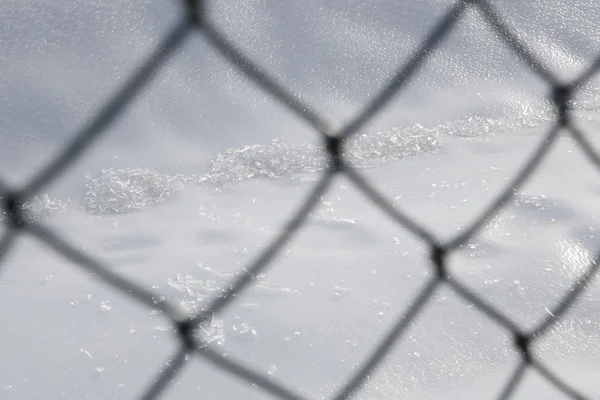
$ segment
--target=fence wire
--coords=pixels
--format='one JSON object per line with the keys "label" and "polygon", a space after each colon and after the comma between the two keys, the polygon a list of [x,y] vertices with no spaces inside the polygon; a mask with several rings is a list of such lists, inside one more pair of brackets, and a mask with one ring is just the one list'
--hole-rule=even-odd
{"label": "fence wire", "polygon": [[[513,193],[529,179],[562,133],[571,136],[588,159],[600,170],[600,157],[582,133],[571,122],[571,98],[590,80],[600,67],[600,55],[593,61],[592,66],[571,82],[561,82],[539,58],[512,32],[487,0],[457,0],[442,17],[405,64],[400,66],[381,91],[346,126],[334,131],[318,113],[269,75],[233,43],[228,40],[206,15],[203,0],[184,0],[181,18],[144,63],[112,98],[74,137],[61,153],[20,189],[12,189],[0,178],[0,193],[6,231],[0,242],[0,262],[11,249],[19,235],[31,235],[61,255],[121,292],[153,309],[160,309],[176,327],[179,349],[175,356],[168,360],[140,398],[156,399],[182,371],[189,356],[197,356],[279,398],[286,399],[304,399],[298,392],[247,366],[222,355],[194,333],[200,325],[223,310],[252,283],[254,277],[266,269],[274,258],[305,223],[307,217],[337,175],[345,175],[378,207],[398,224],[411,232],[429,245],[432,276],[415,298],[355,373],[342,382],[333,397],[337,400],[347,399],[356,394],[374,372],[411,324],[424,310],[442,285],[449,285],[458,296],[469,302],[488,318],[512,333],[514,347],[521,359],[496,398],[509,399],[519,385],[527,369],[535,370],[560,392],[573,399],[587,398],[536,357],[531,349],[571,307],[597,273],[600,263],[599,253],[546,319],[535,328],[527,331],[472,290],[455,279],[447,263],[447,257],[475,235],[489,219],[495,215],[511,200]],[[327,169],[302,204],[272,243],[231,282],[224,291],[196,315],[189,316],[168,301],[157,302],[158,295],[114,273],[109,267],[80,251],[40,222],[26,222],[22,205],[45,187],[53,183],[104,134],[138,94],[192,34],[200,35],[226,59],[266,92],[312,126],[321,137],[330,161]],[[347,163],[343,149],[347,140],[375,116],[406,85],[464,16],[468,8],[474,9],[521,61],[549,86],[555,110],[555,123],[513,179],[483,213],[458,235],[445,243],[385,198],[356,170]]]}

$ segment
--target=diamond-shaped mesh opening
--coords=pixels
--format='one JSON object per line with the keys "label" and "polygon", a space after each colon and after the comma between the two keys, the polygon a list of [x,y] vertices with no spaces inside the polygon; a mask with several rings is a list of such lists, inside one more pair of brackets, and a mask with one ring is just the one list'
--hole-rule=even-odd
{"label": "diamond-shaped mesh opening", "polygon": [[[547,96],[551,94],[546,84],[504,44],[492,28],[482,23],[484,17],[475,10],[467,10],[463,17],[429,56],[403,89],[384,109],[346,144],[345,153],[350,164],[358,168],[370,167],[360,171],[372,186],[377,188],[406,213],[433,231],[447,237],[456,234],[473,215],[475,210],[485,211],[491,202],[520,174],[524,163],[533,156],[533,149],[543,143],[555,122],[552,108]],[[464,57],[464,53],[481,55],[481,60]],[[516,161],[507,164],[506,158]]]}
{"label": "diamond-shaped mesh opening", "polygon": [[[497,307],[521,327],[531,329],[551,315],[571,286],[584,274],[593,258],[596,245],[591,237],[597,225],[593,222],[597,203],[589,188],[595,186],[598,174],[593,169],[581,174],[572,172],[585,168],[587,161],[571,138],[566,137],[558,140],[546,159],[527,183],[514,193],[512,200],[488,221],[482,230],[467,241],[453,254],[451,264],[456,277]],[[558,187],[554,181],[558,179],[565,183]]]}
{"label": "diamond-shaped mesh opening", "polygon": [[[317,207],[313,210],[295,239],[283,249],[271,268],[253,280],[253,285],[221,315],[226,336],[219,348],[233,355],[242,362],[264,371],[274,368],[273,376],[294,388],[306,389],[313,393],[327,393],[329,386],[340,381],[369,355],[369,348],[382,337],[397,317],[397,310],[406,308],[424,282],[427,271],[422,262],[425,252],[421,243],[392,224],[343,178],[334,182],[330,191],[322,196]],[[364,210],[359,215],[355,214],[357,209]]]}
{"label": "diamond-shaped mesh opening", "polygon": [[[255,2],[244,0],[240,1],[215,1],[207,5],[210,18],[229,39],[251,56],[255,61],[303,99],[324,114],[340,121],[351,120],[362,107],[367,98],[375,96],[386,83],[399,64],[406,61],[424,36],[451,5],[450,1],[431,2],[418,4],[398,4],[391,2],[349,4],[343,1],[282,2],[276,1]],[[399,32],[397,26],[412,26],[410,32]],[[414,20],[421,20],[421,24],[415,24]]]}
{"label": "diamond-shaped mesh opening", "polygon": [[[461,9],[461,18],[455,23],[449,25],[443,39],[429,44],[431,50],[417,62],[411,63],[412,57],[420,48],[417,44],[407,52],[402,60],[404,67],[397,70],[406,79],[401,89],[375,119],[369,121],[362,133],[367,134],[371,131],[385,131],[391,127],[408,128],[417,123],[422,127],[416,134],[435,131],[439,134],[470,138],[537,126],[551,117],[551,108],[546,99],[548,88],[540,77],[510,49],[491,27],[487,25],[481,13],[472,8]],[[465,54],[476,54],[480,57],[465,57]]]}

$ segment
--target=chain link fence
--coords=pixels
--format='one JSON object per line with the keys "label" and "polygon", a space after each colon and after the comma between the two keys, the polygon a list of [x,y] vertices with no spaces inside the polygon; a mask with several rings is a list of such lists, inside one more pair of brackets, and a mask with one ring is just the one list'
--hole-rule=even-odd
{"label": "chain link fence", "polygon": [[[542,340],[549,330],[573,305],[596,274],[600,261],[597,256],[546,319],[535,328],[527,331],[455,278],[449,268],[446,260],[450,254],[466,243],[512,198],[514,192],[526,182],[562,134],[572,137],[586,157],[600,169],[600,155],[596,154],[583,134],[571,122],[572,96],[588,82],[600,67],[600,55],[596,58],[590,68],[571,82],[561,82],[550,70],[507,26],[497,13],[491,3],[485,0],[457,0],[436,24],[406,63],[400,66],[381,92],[377,95],[348,123],[341,130],[333,130],[319,114],[280,84],[224,36],[207,16],[202,0],[186,0],[183,5],[182,18],[162,41],[149,58],[103,108],[85,126],[53,161],[43,168],[23,188],[13,189],[0,179],[0,192],[6,232],[0,240],[0,260],[5,257],[20,235],[30,235],[114,288],[151,308],[161,310],[176,327],[179,349],[140,397],[144,399],[156,399],[183,369],[190,355],[199,357],[279,398],[286,399],[302,399],[302,395],[252,368],[225,357],[203,340],[196,332],[199,326],[223,310],[252,283],[255,276],[267,269],[273,259],[300,229],[336,176],[343,174],[377,206],[396,222],[428,245],[433,273],[409,307],[381,339],[375,349],[339,387],[333,397],[337,400],[346,399],[357,393],[382,362],[410,325],[425,309],[441,286],[447,285],[491,320],[512,332],[514,348],[520,355],[520,362],[507,379],[497,398],[508,399],[519,385],[527,369],[534,369],[559,391],[573,399],[586,398],[531,352],[533,343]],[[227,285],[225,290],[196,315],[189,316],[168,301],[158,301],[159,296],[133,282],[116,275],[110,268],[77,249],[39,221],[27,221],[23,204],[58,179],[77,160],[91,149],[130,103],[191,35],[200,35],[226,59],[260,87],[313,127],[320,135],[329,158],[328,167],[303,203],[272,243],[232,281]],[[482,18],[523,62],[549,86],[555,110],[555,122],[533,153],[501,193],[471,225],[451,240],[443,243],[424,227],[387,200],[355,169],[350,166],[344,154],[344,144],[381,110],[410,80],[463,17],[468,9],[475,9]]]}

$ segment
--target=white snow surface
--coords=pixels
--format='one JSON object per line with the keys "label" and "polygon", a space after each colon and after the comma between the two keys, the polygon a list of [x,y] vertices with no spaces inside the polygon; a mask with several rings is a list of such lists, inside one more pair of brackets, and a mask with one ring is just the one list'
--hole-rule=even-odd
{"label": "white snow surface", "polygon": [[[226,63],[195,35],[90,151],[54,183],[23,205],[26,219],[47,225],[70,243],[190,314],[200,310],[268,246],[319,180],[327,164],[320,137]],[[432,274],[427,245],[384,214],[347,179],[339,175],[300,230],[261,275],[230,306],[200,330],[215,349],[311,398],[327,398],[337,391],[406,310]],[[471,11],[401,93],[344,147],[347,160],[390,201],[444,241],[462,232],[506,187],[552,126],[553,112],[546,99],[549,89],[490,32],[478,14]],[[157,311],[144,307],[24,234],[0,262],[0,399],[133,399],[141,395],[177,349],[175,328]],[[14,186],[23,184],[45,165],[144,59],[181,14],[179,2],[21,1],[3,0],[0,65],[0,179]],[[452,2],[431,0],[415,2],[277,1],[210,1],[209,12],[217,25],[258,63],[337,126],[349,120],[411,53]],[[450,257],[450,268],[457,278],[526,329],[532,329],[548,316],[598,254],[598,171],[568,135],[562,136],[527,184],[468,243]],[[519,361],[508,332],[443,286],[355,397],[363,399],[494,399]],[[513,1],[494,2],[514,30],[564,80],[585,70],[598,54],[600,6],[592,1]],[[575,305],[533,349],[552,370],[590,398],[598,398],[597,383],[600,372],[600,288],[595,280]],[[231,376],[200,358],[191,358],[161,398],[271,399],[259,388]],[[598,81],[592,80],[573,101],[574,122],[596,147],[600,116]],[[534,372],[528,371],[514,399],[559,399],[564,397]]]}

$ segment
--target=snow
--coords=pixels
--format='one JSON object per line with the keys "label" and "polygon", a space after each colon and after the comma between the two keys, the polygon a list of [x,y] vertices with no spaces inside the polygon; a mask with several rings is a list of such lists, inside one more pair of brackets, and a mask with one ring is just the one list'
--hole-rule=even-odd
{"label": "snow", "polygon": [[[319,136],[244,78],[195,35],[91,151],[55,183],[23,205],[26,219],[50,227],[68,242],[191,315],[215,297],[272,242],[321,177],[327,162]],[[263,273],[221,313],[202,326],[199,333],[220,353],[240,362],[310,398],[326,398],[337,392],[408,308],[433,275],[427,244],[383,213],[342,174],[336,178],[304,224]],[[386,109],[345,145],[347,160],[387,199],[440,240],[448,241],[466,230],[509,183],[552,127],[553,113],[545,98],[550,91],[491,34],[472,11],[416,77]],[[177,350],[176,330],[160,312],[145,307],[61,257],[32,237],[23,234],[0,262],[0,335],[0,398],[5,399],[131,399],[140,396]],[[172,4],[37,1],[29,4],[6,0],[2,44],[0,177],[14,185],[26,183],[130,74],[177,19],[179,7]],[[216,2],[209,7],[217,25],[275,76],[338,127],[348,120],[410,53],[451,2],[430,0],[407,5],[388,3],[313,2]],[[597,255],[598,172],[571,137],[563,134],[529,180],[478,233],[448,259],[453,275],[524,329],[533,329],[552,315],[558,303]],[[510,333],[444,286],[440,287],[356,397],[367,399],[495,398],[519,361]],[[592,2],[498,2],[498,8],[513,27],[561,77],[585,70],[600,49],[595,47],[599,7]],[[534,347],[535,354],[575,388],[595,399],[599,367],[598,284],[593,283],[574,306]],[[270,399],[261,389],[235,378],[201,358],[191,358],[162,398]],[[574,99],[574,120],[595,147],[600,105],[595,80]],[[528,371],[513,398],[564,398],[534,371]]]}

